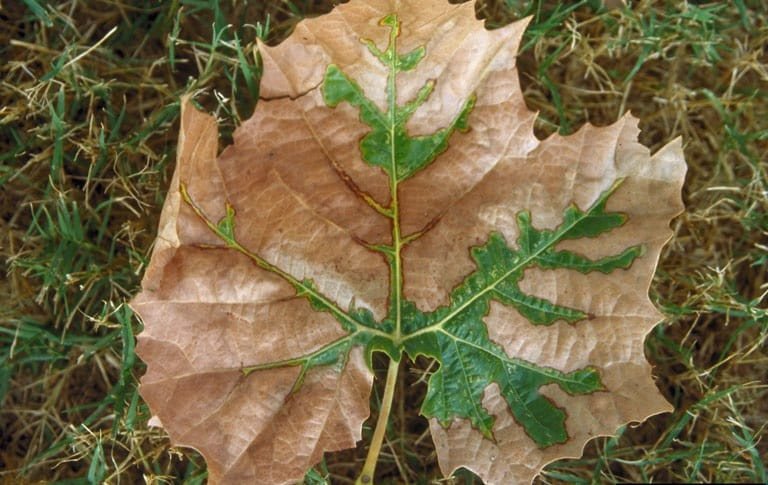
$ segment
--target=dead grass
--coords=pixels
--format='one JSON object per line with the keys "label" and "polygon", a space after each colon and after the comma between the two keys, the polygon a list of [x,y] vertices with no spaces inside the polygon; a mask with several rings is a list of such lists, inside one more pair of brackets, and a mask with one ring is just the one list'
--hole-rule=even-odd
{"label": "dead grass", "polygon": [[[133,336],[140,327],[123,303],[136,291],[154,234],[175,148],[179,94],[193,91],[209,111],[216,112],[228,131],[251,112],[258,93],[246,74],[259,71],[249,49],[257,35],[278,42],[303,15],[327,11],[332,1],[259,2],[244,8],[205,0],[160,3],[152,1],[70,0],[46,8],[41,0],[3,2],[0,8],[0,214],[0,251],[5,278],[0,285],[0,479],[7,483],[77,480],[69,483],[201,483],[205,475],[204,462],[196,454],[170,447],[162,432],[146,427],[148,414],[135,389],[143,365],[132,354]],[[605,126],[628,110],[641,119],[642,141],[653,150],[682,135],[689,169],[684,196],[688,211],[674,222],[675,237],[665,251],[651,293],[667,318],[647,340],[647,355],[656,367],[659,386],[677,411],[621,430],[616,438],[593,440],[581,459],[555,462],[537,479],[542,483],[645,482],[765,482],[768,457],[767,265],[768,261],[768,9],[761,0],[702,3],[636,1],[626,10],[604,11],[594,2],[487,0],[477,10],[493,26],[534,13],[519,62],[527,103],[540,112],[537,135],[573,131],[586,121]],[[414,415],[423,386],[413,386],[419,374],[405,376],[389,442],[398,459],[384,456],[379,470],[381,483],[426,483],[439,476],[424,423]],[[359,450],[328,456],[325,464],[334,484],[354,475],[363,456]],[[454,479],[458,484],[473,480],[466,473]]]}

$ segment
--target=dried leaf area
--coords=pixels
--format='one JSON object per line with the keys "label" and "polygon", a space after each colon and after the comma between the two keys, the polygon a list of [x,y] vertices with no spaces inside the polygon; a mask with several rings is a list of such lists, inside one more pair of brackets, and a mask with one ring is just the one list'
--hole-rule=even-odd
{"label": "dried leaf area", "polygon": [[260,100],[252,117],[236,130],[233,143],[219,155],[216,121],[184,102],[176,168],[141,294],[131,303],[146,324],[136,351],[148,365],[140,392],[173,440],[204,454],[212,483],[296,483],[327,452],[356,446],[369,411],[373,353],[385,353],[391,361],[380,415],[358,483],[372,482],[401,359],[423,356],[435,360],[420,413],[429,420],[441,470],[447,477],[460,467],[471,469],[487,483],[529,483],[545,464],[562,457],[579,456],[586,441],[671,408],[657,390],[643,352],[643,338],[662,317],[646,295],[662,247],[670,236],[669,221],[682,210],[680,191],[685,170],[680,141],[671,142],[653,155],[638,142],[637,121],[627,115],[608,127],[586,126],[569,137],[554,135],[541,142],[533,136],[533,117],[522,100],[515,63],[525,21],[488,32],[475,17],[473,6],[433,2],[352,1],[325,16],[301,22],[285,42],[275,47],[260,46],[264,67]]}

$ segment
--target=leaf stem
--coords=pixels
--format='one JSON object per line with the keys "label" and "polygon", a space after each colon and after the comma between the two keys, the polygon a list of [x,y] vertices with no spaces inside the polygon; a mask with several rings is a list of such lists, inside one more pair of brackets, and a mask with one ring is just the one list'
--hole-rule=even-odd
{"label": "leaf stem", "polygon": [[392,359],[390,359],[383,398],[382,398],[380,411],[377,422],[366,459],[361,473],[356,482],[356,485],[373,485],[373,479],[376,466],[385,435],[391,409],[396,386],[399,367],[399,362]]}
{"label": "leaf stem", "polygon": [[[386,52],[382,53],[371,43],[375,55],[378,50],[380,59],[389,63],[390,72],[387,81],[387,90],[388,104],[387,119],[389,131],[390,165],[389,175],[390,179],[391,201],[389,209],[392,221],[392,251],[389,258],[390,268],[390,312],[394,311],[395,323],[394,342],[400,341],[402,329],[402,296],[403,284],[401,262],[402,237],[401,233],[398,194],[398,157],[396,142],[397,108],[396,77],[398,70],[396,41],[399,31],[397,19],[392,17],[390,40]],[[363,469],[357,480],[355,485],[373,485],[374,475],[382,445],[385,436],[393,401],[394,393],[398,380],[399,360],[390,359],[379,415]]]}

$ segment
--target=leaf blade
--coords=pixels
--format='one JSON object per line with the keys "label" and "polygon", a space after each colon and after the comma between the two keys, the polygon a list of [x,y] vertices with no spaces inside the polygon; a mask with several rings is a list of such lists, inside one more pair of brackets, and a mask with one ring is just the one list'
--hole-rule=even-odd
{"label": "leaf blade", "polygon": [[[282,46],[262,49],[264,80],[256,113],[235,135],[235,145],[216,157],[215,135],[182,122],[182,143],[172,191],[189,183],[188,198],[172,193],[143,294],[133,302],[147,324],[138,351],[151,365],[142,392],[170,430],[198,439],[221,434],[240,446],[238,454],[256,465],[228,462],[221,445],[190,443],[203,450],[215,480],[265,479],[280,484],[300,479],[323,451],[354,444],[367,411],[372,353],[383,352],[398,362],[402,353],[431,356],[441,363],[430,378],[422,413],[440,424],[432,427],[442,469],[486,461],[516,441],[531,459],[525,471],[505,458],[480,473],[488,482],[524,481],[550,458],[569,453],[591,435],[611,432],[617,423],[644,417],[626,404],[613,367],[631,370],[646,391],[653,384],[642,355],[642,332],[657,315],[638,285],[650,278],[660,244],[659,223],[677,207],[659,208],[677,183],[659,175],[665,171],[679,178],[676,155],[651,159],[643,170],[626,165],[645,156],[632,121],[596,130],[598,142],[573,151],[559,139],[536,142],[515,81],[514,55],[524,23],[486,33],[469,4],[451,5],[432,0],[393,13],[389,2],[356,0],[334,9],[328,25],[312,19]],[[171,409],[167,381],[173,381],[183,397],[198,393],[212,409],[226,409],[236,417],[198,408]],[[411,283],[418,259],[433,264],[425,274],[438,282],[446,302],[425,304],[430,291]],[[643,218],[630,199],[652,192],[654,182],[664,189],[651,217]],[[234,404],[258,393],[269,394],[255,420]],[[451,38],[439,35],[442,24],[415,23],[426,11],[453,25]],[[621,242],[599,257],[588,257],[590,245],[615,238]],[[467,457],[456,437],[462,433],[485,455]],[[630,335],[617,316],[637,313],[640,330]],[[297,432],[277,441],[255,430],[284,427]],[[642,400],[651,413],[667,406],[657,393]],[[628,345],[605,346],[597,337],[611,338],[618,334]],[[617,409],[604,423],[592,409]],[[298,457],[290,464],[269,459],[281,455]],[[172,314],[174,331],[158,323]],[[552,292],[542,282],[544,273],[555,282]],[[595,426],[573,424],[574,413]],[[158,379],[170,362],[171,378]],[[184,422],[205,423],[191,432]],[[206,294],[200,282],[214,281]],[[610,294],[616,311],[602,297]],[[583,280],[585,292],[573,287]],[[327,429],[344,430],[330,437]],[[608,174],[597,182],[594,173]]]}

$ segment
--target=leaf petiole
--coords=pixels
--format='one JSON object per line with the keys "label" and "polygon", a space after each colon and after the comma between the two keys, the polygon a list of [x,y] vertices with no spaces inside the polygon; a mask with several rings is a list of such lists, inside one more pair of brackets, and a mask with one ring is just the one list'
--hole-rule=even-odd
{"label": "leaf petiole", "polygon": [[400,362],[390,359],[386,380],[385,388],[381,403],[380,412],[364,465],[361,473],[356,481],[356,485],[373,485],[373,479],[376,466],[386,432],[392,405],[397,379]]}

